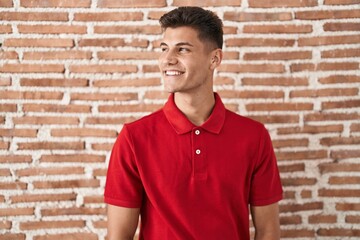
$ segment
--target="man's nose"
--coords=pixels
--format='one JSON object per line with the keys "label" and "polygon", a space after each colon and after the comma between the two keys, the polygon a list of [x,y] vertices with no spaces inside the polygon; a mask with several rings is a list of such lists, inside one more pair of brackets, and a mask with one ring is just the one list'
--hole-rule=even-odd
{"label": "man's nose", "polygon": [[163,59],[163,63],[167,65],[172,65],[176,64],[178,60],[177,59],[176,55],[175,55],[174,51],[170,50],[166,52],[165,51]]}

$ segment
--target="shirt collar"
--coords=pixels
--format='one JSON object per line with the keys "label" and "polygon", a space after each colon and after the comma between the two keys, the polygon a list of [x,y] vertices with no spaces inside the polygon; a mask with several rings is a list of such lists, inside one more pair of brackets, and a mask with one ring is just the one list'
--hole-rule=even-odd
{"label": "shirt collar", "polygon": [[[188,120],[184,114],[178,109],[174,101],[174,94],[171,94],[169,97],[167,102],[163,108],[166,117],[177,134],[183,134],[191,131],[196,126]],[[210,116],[200,127],[212,133],[219,134],[221,130],[225,120],[225,107],[221,100],[220,96],[216,93],[214,93],[215,99],[215,105],[212,112]]]}

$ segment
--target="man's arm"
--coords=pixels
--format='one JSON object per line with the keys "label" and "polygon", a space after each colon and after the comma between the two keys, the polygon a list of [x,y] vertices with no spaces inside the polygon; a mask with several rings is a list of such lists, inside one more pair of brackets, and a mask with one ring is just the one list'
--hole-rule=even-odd
{"label": "man's arm", "polygon": [[138,208],[130,208],[118,207],[113,205],[107,204],[107,218],[108,240],[133,240],[138,224],[140,209]]}
{"label": "man's arm", "polygon": [[255,240],[280,240],[280,230],[279,215],[279,211],[278,202],[273,204],[264,206],[251,206],[251,213],[255,230]]}

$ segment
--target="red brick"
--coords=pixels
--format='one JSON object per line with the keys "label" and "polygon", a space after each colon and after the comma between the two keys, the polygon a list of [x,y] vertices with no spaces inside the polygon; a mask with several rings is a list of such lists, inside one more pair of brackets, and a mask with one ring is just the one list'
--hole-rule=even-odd
{"label": "red brick", "polygon": [[302,190],[300,194],[301,198],[304,199],[309,199],[313,198],[313,195],[311,190]]}
{"label": "red brick", "polygon": [[360,164],[344,163],[326,163],[322,164],[319,164],[318,167],[320,171],[323,175],[325,173],[342,172],[360,172]]}
{"label": "red brick", "polygon": [[19,33],[23,33],[28,34],[32,33],[43,34],[86,34],[87,32],[87,28],[86,26],[74,25],[47,25],[41,24],[43,25],[19,25],[17,26]]}
{"label": "red brick", "polygon": [[10,169],[1,169],[0,167],[0,176],[4,177],[8,177],[12,175],[10,171]]}
{"label": "red brick", "polygon": [[11,21],[27,21],[25,22],[32,21],[64,21],[64,22],[69,20],[68,13],[64,12],[22,12],[16,11],[18,12],[2,12],[0,15],[0,20]]}
{"label": "red brick", "polygon": [[42,155],[40,159],[41,164],[42,163],[47,162],[57,162],[61,163],[66,162],[84,162],[88,163],[105,162],[105,156],[99,155],[81,154],[69,155],[71,154],[63,155],[54,154],[50,155]]}
{"label": "red brick", "polygon": [[326,159],[328,156],[327,151],[325,150],[309,150],[307,151],[286,151],[276,152],[277,159],[280,161],[289,160],[316,160],[318,161],[322,159]]}
{"label": "red brick", "polygon": [[85,123],[88,124],[97,124],[101,125],[105,124],[105,125],[109,124],[116,125],[122,124],[134,121],[138,118],[131,116],[129,117],[90,117],[85,119]]}
{"label": "red brick", "polygon": [[344,5],[359,4],[360,2],[359,0],[324,0],[324,4],[327,5]]}
{"label": "red brick", "polygon": [[[106,229],[107,227],[107,222],[103,220],[104,221],[96,221],[92,223],[94,227],[98,229],[101,228]],[[138,239],[138,234],[137,232],[134,239]]]}
{"label": "red brick", "polygon": [[267,38],[231,38],[229,39],[225,39],[225,42],[226,46],[233,47],[231,46],[238,47],[250,46],[257,47],[271,46],[278,47],[287,47],[294,46],[296,40],[292,39],[287,39]]}
{"label": "red brick", "polygon": [[[1,230],[8,229],[6,230],[11,229],[12,225],[12,222],[4,220],[0,222],[0,228]],[[4,237],[6,239],[4,235],[1,236]]]}
{"label": "red brick", "polygon": [[58,64],[9,64],[7,63],[0,67],[0,74],[1,72],[12,73],[62,73],[66,70],[65,69],[64,65]]}
{"label": "red brick", "polygon": [[339,189],[325,189],[323,188],[318,190],[318,195],[321,197],[328,197],[332,198],[335,197],[339,197],[343,198],[348,197],[352,198],[353,197],[358,197],[360,193],[360,190],[356,189],[343,189],[345,188]]}
{"label": "red brick", "polygon": [[342,145],[353,145],[360,144],[360,137],[347,137],[349,138],[341,137],[327,137],[329,138],[324,138],[320,139],[320,144],[327,146]]}
{"label": "red brick", "polygon": [[281,238],[298,238],[302,237],[313,238],[315,237],[315,232],[314,230],[304,229],[281,229]]}
{"label": "red brick", "polygon": [[245,33],[270,33],[274,34],[295,33],[311,33],[312,31],[312,25],[245,25],[243,29],[244,34]]}
{"label": "red brick", "polygon": [[299,121],[299,116],[297,115],[288,115],[290,114],[284,115],[270,115],[266,114],[268,115],[248,115],[248,117],[265,124],[271,124],[290,123],[298,123]]}
{"label": "red brick", "polygon": [[356,44],[360,43],[360,37],[356,35],[346,35],[340,36],[336,35],[338,36],[331,36],[311,37],[299,37],[298,42],[299,47],[306,46],[316,46],[329,45],[348,44]]}
{"label": "red brick", "polygon": [[29,216],[34,214],[34,208],[29,208],[17,207],[15,208],[0,208],[0,216]]}
{"label": "red brick", "polygon": [[55,207],[46,209],[44,208],[40,211],[42,216],[59,216],[66,215],[64,216],[75,215],[104,215],[106,214],[106,210],[103,206],[103,208],[92,208],[84,207],[60,208],[53,208]]}
{"label": "red brick", "polygon": [[335,215],[325,215],[320,214],[316,215],[312,215],[308,217],[308,219],[309,223],[313,224],[326,223],[336,223],[337,221],[337,216]]}
{"label": "red brick", "polygon": [[68,220],[64,221],[34,221],[24,222],[20,222],[20,230],[35,230],[44,229],[63,228],[84,228],[85,226],[85,221],[81,220]]}
{"label": "red brick", "polygon": [[85,196],[84,199],[84,204],[99,203],[103,203],[104,199],[105,198],[101,195],[97,196]]}
{"label": "red brick", "polygon": [[0,86],[10,86],[12,83],[12,81],[10,77],[5,78],[1,77],[0,78]]}
{"label": "red brick", "polygon": [[343,58],[356,57],[360,57],[360,49],[358,48],[352,48],[348,49],[339,49],[322,51],[321,54],[321,58]]}
{"label": "red brick", "polygon": [[337,32],[342,31],[360,31],[360,23],[354,23],[348,22],[350,23],[325,23],[323,27],[324,31],[333,31]]}
{"label": "red brick", "polygon": [[0,32],[1,34],[12,33],[12,29],[11,25],[0,25]]}
{"label": "red brick", "polygon": [[20,5],[21,7],[25,7],[52,8],[78,8],[76,7],[89,8],[91,5],[91,0],[79,0],[75,1],[71,0],[50,0],[52,1],[44,0],[38,0],[34,1],[24,0],[20,0]]}
{"label": "red brick", "polygon": [[36,125],[78,125],[80,120],[76,117],[41,117],[33,116],[35,117],[30,116],[26,116],[24,117],[15,117],[14,116],[13,121],[15,125],[29,125],[27,124]]}
{"label": "red brick", "polygon": [[8,150],[10,146],[10,143],[5,141],[0,141],[0,149],[3,150]]}
{"label": "red brick", "polygon": [[300,178],[283,178],[281,179],[282,185],[286,187],[291,186],[308,186],[315,185],[317,182],[318,181],[314,178],[305,178],[307,177],[302,178],[298,177]]}
{"label": "red brick", "polygon": [[360,211],[360,203],[336,203],[336,210],[341,211]]}
{"label": "red brick", "polygon": [[55,239],[74,240],[82,239],[91,240],[98,240],[98,238],[97,234],[93,233],[83,233],[75,232],[77,233],[72,233],[54,234],[49,234],[49,233],[45,235],[37,235],[32,238],[35,240],[51,240]]}
{"label": "red brick", "polygon": [[279,77],[259,78],[255,78],[245,77],[241,80],[242,84],[242,85],[259,86],[307,86],[308,84],[308,80],[307,78],[303,78],[297,77],[299,78],[293,77]]}
{"label": "red brick", "polygon": [[0,51],[0,59],[10,60],[14,60],[18,59],[18,54],[14,51]]}
{"label": "red brick", "polygon": [[147,25],[145,26],[95,26],[94,28],[94,32],[100,34],[161,34],[162,32],[161,27],[158,25]]}
{"label": "red brick", "polygon": [[345,218],[345,222],[348,223],[359,224],[360,222],[360,216],[354,215],[349,215],[351,216],[346,216]]}
{"label": "red brick", "polygon": [[317,236],[333,236],[331,237],[339,236],[344,237],[346,236],[351,237],[355,237],[360,236],[360,230],[358,229],[354,229],[336,228],[331,228],[329,229],[321,228],[317,230]]}
{"label": "red brick", "polygon": [[75,201],[77,195],[74,193],[67,193],[63,194],[26,194],[11,196],[10,199],[11,203],[23,203],[32,202],[36,203],[43,202],[48,202],[71,201]]}
{"label": "red brick", "polygon": [[285,134],[318,134],[335,132],[340,133],[343,131],[343,125],[341,124],[338,124],[334,125],[306,125],[302,127],[281,127],[277,129],[277,133],[280,135]]}
{"label": "red brick", "polygon": [[63,97],[63,93],[57,92],[56,93],[52,92],[48,92],[38,91],[34,92],[28,91],[24,92],[18,91],[0,91],[0,96],[1,94],[2,99],[22,99],[39,100],[43,99],[44,100],[61,100]]}
{"label": "red brick", "polygon": [[125,101],[138,100],[138,93],[90,93],[92,94],[86,93],[74,93],[70,95],[71,100],[74,101],[80,100],[81,101]]}
{"label": "red brick", "polygon": [[50,38],[45,39],[27,38],[9,38],[4,40],[3,46],[8,47],[43,47],[62,48],[73,47],[74,45],[74,40],[70,39]]}
{"label": "red brick", "polygon": [[358,70],[359,68],[359,63],[355,61],[353,62],[333,62],[335,63],[329,62],[320,63],[316,66],[316,70],[319,71],[332,71],[337,70],[341,71],[346,70]]}
{"label": "red brick", "polygon": [[23,107],[24,112],[48,112],[65,113],[63,112],[72,113],[88,113],[91,111],[91,107],[86,105],[62,105],[44,104],[24,104]]}
{"label": "red brick", "polygon": [[143,52],[135,51],[137,52],[123,51],[106,51],[102,52],[98,52],[97,55],[99,59],[112,60],[119,60],[117,59],[126,60],[157,60],[159,56],[159,53],[149,52]]}
{"label": "red brick", "polygon": [[281,73],[285,72],[285,70],[284,65],[280,64],[222,64],[218,69],[219,72],[224,72],[245,73],[247,72],[252,73],[260,73],[258,72],[267,73]]}
{"label": "red brick", "polygon": [[261,90],[255,91],[256,90],[252,91],[248,90],[249,91],[228,90],[219,90],[218,92],[221,97],[226,98],[241,98],[245,99],[254,98],[264,99],[269,98],[284,98],[284,92],[282,91],[259,91]]}
{"label": "red brick", "polygon": [[351,124],[350,128],[351,132],[360,132],[360,124],[352,123],[354,124]]}
{"label": "red brick", "polygon": [[336,160],[342,159],[355,158],[359,158],[360,156],[360,150],[334,150],[333,152],[332,150],[330,154],[331,158],[332,158]]}
{"label": "red brick", "polygon": [[27,78],[21,78],[20,81],[20,85],[23,86],[32,86],[37,87],[35,86],[42,87],[84,87],[89,86],[89,80],[85,79],[72,79],[52,78],[41,78],[37,79]]}
{"label": "red brick", "polygon": [[[84,174],[84,168],[82,167],[60,167],[48,168],[44,167],[40,168],[41,167],[33,168],[32,168],[28,167],[30,168],[16,170],[15,173],[16,175],[21,177],[24,176],[40,176],[59,175],[65,175],[80,174]],[[79,157],[81,157],[81,154],[79,154]],[[44,161],[39,160],[42,162]]]}
{"label": "red brick", "polygon": [[95,179],[80,179],[78,180],[72,180],[52,181],[35,181],[33,182],[34,188],[39,189],[49,189],[68,188],[93,188],[101,186],[99,180]]}
{"label": "red brick", "polygon": [[118,38],[103,38],[99,39],[80,39],[78,45],[81,47],[93,47],[95,46],[100,47],[98,46],[107,47],[116,47],[125,46],[126,44],[124,39]]}
{"label": "red brick", "polygon": [[360,15],[359,11],[355,10],[321,10],[319,11],[304,11],[296,12],[295,15],[295,19],[308,20],[312,20],[331,19],[335,19],[352,18],[356,18],[360,17]]}
{"label": "red brick", "polygon": [[115,21],[141,21],[143,18],[144,14],[141,12],[98,12],[94,13],[75,13],[74,16],[74,21],[92,22]]}
{"label": "red brick", "polygon": [[53,150],[57,149],[66,150],[82,150],[85,148],[85,144],[82,142],[72,142],[66,141],[68,142],[32,142],[22,143],[18,143],[19,150]]}
{"label": "red brick", "polygon": [[35,129],[24,129],[6,128],[0,128],[0,136],[5,137],[28,137],[32,138],[37,136],[37,130]]}
{"label": "red brick", "polygon": [[122,105],[100,105],[99,108],[99,112],[153,112],[163,107],[163,104],[131,104],[124,105],[126,104]]}
{"label": "red brick", "polygon": [[317,1],[315,0],[274,0],[270,1],[266,0],[249,0],[249,5],[250,7],[259,8],[265,8],[284,7],[310,7],[317,6]]}
{"label": "red brick", "polygon": [[11,0],[0,0],[0,7],[2,8],[9,7],[13,7],[13,1]]}
{"label": "red brick", "polygon": [[288,225],[297,225],[302,223],[302,220],[300,215],[297,215],[293,216],[281,216],[280,219],[280,224],[281,226]]}
{"label": "red brick", "polygon": [[310,114],[306,114],[304,117],[304,119],[307,123],[307,121],[330,121],[349,120],[355,120],[360,119],[360,115],[357,113],[314,113]]}
{"label": "red brick", "polygon": [[161,99],[165,101],[169,97],[169,93],[168,93],[164,91],[147,91],[144,96],[145,99]]}
{"label": "red brick", "polygon": [[54,137],[94,137],[113,138],[117,136],[117,132],[113,130],[104,129],[86,128],[68,128],[66,129],[52,129],[50,134]]}
{"label": "red brick", "polygon": [[106,176],[107,172],[107,169],[96,169],[93,171],[93,175],[96,176]]}
{"label": "red brick", "polygon": [[325,110],[331,109],[342,108],[358,108],[360,105],[360,100],[349,100],[345,101],[341,101],[329,102],[324,102],[321,104],[321,108]]}
{"label": "red brick", "polygon": [[305,170],[305,164],[303,163],[298,163],[296,164],[291,164],[283,165],[279,165],[279,170],[281,173],[294,172],[304,172]]}
{"label": "red brick", "polygon": [[355,83],[360,82],[360,76],[352,75],[331,75],[331,76],[320,78],[319,77],[319,82],[323,84],[328,84],[345,83]]}
{"label": "red brick", "polygon": [[312,57],[312,52],[310,51],[295,51],[291,52],[260,52],[252,53],[254,52],[244,54],[244,60],[284,60],[303,59],[311,59]]}
{"label": "red brick", "polygon": [[119,65],[111,64],[87,64],[85,65],[70,65],[69,69],[71,73],[136,73],[138,69],[136,65],[129,65],[117,64]]}
{"label": "red brick", "polygon": [[329,184],[334,185],[343,185],[358,184],[360,181],[360,177],[349,177],[344,176],[340,177],[330,177],[328,181]]}
{"label": "red brick", "polygon": [[314,98],[323,97],[350,96],[357,96],[359,92],[360,91],[356,88],[328,88],[328,89],[308,90],[296,90],[290,91],[290,98],[307,98],[309,97]]}
{"label": "red brick", "polygon": [[31,156],[23,155],[9,155],[1,156],[0,154],[0,163],[30,163],[32,162],[32,158]]}
{"label": "red brick", "polygon": [[293,147],[308,146],[309,142],[308,139],[284,139],[282,140],[273,140],[272,143],[274,148],[280,148]]}
{"label": "red brick", "polygon": [[215,1],[211,0],[205,0],[201,1],[195,0],[173,0],[173,6],[198,6],[202,7],[219,6],[241,6],[241,0],[219,0]]}
{"label": "red brick", "polygon": [[103,143],[104,144],[98,143],[100,144],[93,144],[91,145],[91,149],[95,150],[96,151],[111,151],[111,150],[113,146],[113,144]]}
{"label": "red brick", "polygon": [[322,210],[324,206],[324,203],[322,202],[309,202],[311,203],[296,204],[292,204],[280,205],[280,212],[283,213],[288,212],[295,213],[293,212],[307,211]]}
{"label": "red brick", "polygon": [[235,81],[234,78],[230,77],[222,77],[218,76],[216,77],[215,77],[214,81],[214,85],[233,85]]}
{"label": "red brick", "polygon": [[313,104],[311,103],[286,103],[280,102],[282,103],[254,103],[246,104],[246,107],[247,111],[298,111],[313,110]]}
{"label": "red brick", "polygon": [[159,72],[159,68],[158,65],[143,65],[142,70],[142,72],[147,73],[157,73]]}
{"label": "red brick", "polygon": [[17,105],[15,104],[0,104],[0,112],[16,112],[17,110]]}
{"label": "red brick", "polygon": [[226,21],[235,21],[244,22],[265,21],[285,21],[292,20],[292,14],[289,12],[279,12],[273,13],[253,12],[225,12],[224,15],[223,19]]}
{"label": "red brick", "polygon": [[22,233],[5,233],[1,235],[1,240],[12,240],[16,239],[17,240],[24,240],[26,239],[26,235]]}
{"label": "red brick", "polygon": [[159,7],[163,7],[167,6],[167,4],[165,0],[134,0],[130,1],[122,0],[99,0],[98,3],[98,7],[103,8],[139,8],[144,7],[148,8],[148,7],[152,8]]}
{"label": "red brick", "polygon": [[311,63],[294,63],[296,64],[291,64],[290,67],[290,71],[293,72],[310,71],[315,71],[316,69],[316,65]]}
{"label": "red brick", "polygon": [[23,59],[26,60],[45,60],[62,59],[66,60],[67,59],[90,59],[92,58],[92,54],[91,52],[81,51],[50,51],[48,52],[24,52]]}

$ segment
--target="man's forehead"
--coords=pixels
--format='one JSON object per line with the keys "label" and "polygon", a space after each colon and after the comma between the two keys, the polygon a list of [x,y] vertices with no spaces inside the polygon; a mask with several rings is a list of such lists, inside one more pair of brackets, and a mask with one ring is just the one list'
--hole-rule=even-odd
{"label": "man's forehead", "polygon": [[178,27],[174,28],[169,28],[165,29],[163,36],[162,42],[168,44],[177,45],[181,43],[185,43],[193,46],[196,45],[201,42],[198,37],[198,32],[192,28],[190,27]]}

